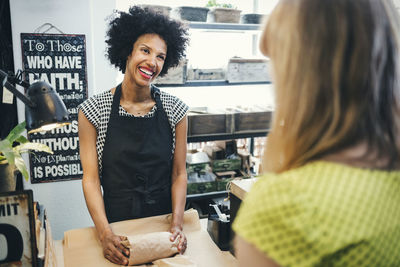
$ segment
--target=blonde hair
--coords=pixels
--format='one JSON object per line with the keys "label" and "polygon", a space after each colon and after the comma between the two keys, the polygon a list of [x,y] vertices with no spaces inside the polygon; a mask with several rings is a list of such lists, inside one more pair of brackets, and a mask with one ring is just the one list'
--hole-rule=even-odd
{"label": "blonde hair", "polygon": [[271,58],[276,94],[276,106],[270,134],[268,138],[264,160],[264,169],[268,171],[280,172],[297,167],[328,154],[354,145],[362,140],[367,142],[369,148],[377,149],[379,155],[388,155],[390,159],[389,169],[398,158],[399,154],[395,139],[398,134],[399,88],[399,43],[398,33],[400,29],[397,12],[389,0],[281,0],[267,21],[261,39],[260,50]]}

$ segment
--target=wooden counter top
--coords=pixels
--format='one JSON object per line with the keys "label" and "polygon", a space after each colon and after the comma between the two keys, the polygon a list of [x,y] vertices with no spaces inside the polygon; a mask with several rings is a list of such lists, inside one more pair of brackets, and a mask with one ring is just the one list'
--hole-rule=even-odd
{"label": "wooden counter top", "polygon": [[231,193],[241,200],[243,200],[247,192],[249,192],[252,185],[256,182],[258,178],[251,178],[249,179],[235,180],[231,182],[231,186],[230,189]]}
{"label": "wooden counter top", "polygon": [[[64,263],[63,246],[63,241],[61,240],[55,240],[54,243],[55,247],[56,259],[57,267],[64,267]],[[224,258],[229,262],[235,263],[235,261],[233,257],[230,253],[229,251],[221,251],[223,255]],[[202,219],[200,219],[201,230],[207,232],[207,227],[208,219],[206,218]]]}
{"label": "wooden counter top", "polygon": [[[238,263],[234,256],[229,253],[223,253],[212,240],[208,232],[201,227],[199,216],[197,210],[191,209],[185,211],[183,228],[189,245],[184,255],[198,267],[220,266],[223,267],[237,267]],[[71,267],[79,266],[89,267],[99,267],[116,266],[103,257],[102,248],[95,231],[95,227],[86,227],[88,228],[73,229],[65,232],[62,245],[63,249],[64,267]],[[128,236],[153,232],[168,231],[170,224],[171,214],[122,221],[109,224],[115,234],[120,235]],[[141,265],[145,267],[151,265]],[[203,222],[204,227],[206,222]]]}

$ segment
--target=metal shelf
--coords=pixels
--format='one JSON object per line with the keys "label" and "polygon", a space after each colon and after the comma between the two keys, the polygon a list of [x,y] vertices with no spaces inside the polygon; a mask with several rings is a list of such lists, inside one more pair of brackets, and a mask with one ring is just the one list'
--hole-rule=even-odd
{"label": "metal shelf", "polygon": [[187,81],[183,84],[155,84],[156,86],[161,88],[164,87],[191,87],[212,86],[229,86],[244,85],[265,84],[271,84],[271,82],[270,81],[262,82],[250,82],[230,83],[225,80],[190,80],[188,81]]}
{"label": "metal shelf", "polygon": [[192,136],[188,136],[187,141],[188,143],[203,142],[209,141],[224,140],[238,139],[247,138],[262,137],[266,137],[269,131],[269,130],[257,131],[241,133],[229,134],[209,134]]}
{"label": "metal shelf", "polygon": [[248,31],[260,31],[261,29],[260,30],[261,25],[259,24],[249,24],[229,23],[217,23],[197,22],[190,22],[189,25],[190,28],[195,29],[217,30],[221,30]]}
{"label": "metal shelf", "polygon": [[228,191],[213,191],[215,192],[210,192],[195,194],[191,194],[187,195],[187,200],[189,201],[196,200],[207,199],[214,198],[226,196],[228,195]]}

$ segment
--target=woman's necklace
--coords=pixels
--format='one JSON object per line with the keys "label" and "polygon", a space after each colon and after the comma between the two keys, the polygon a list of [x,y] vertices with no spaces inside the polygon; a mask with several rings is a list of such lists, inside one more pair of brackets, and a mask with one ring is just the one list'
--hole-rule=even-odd
{"label": "woman's necklace", "polygon": [[127,112],[133,115],[143,116],[144,115],[150,112],[150,111],[153,107],[155,103],[151,98],[150,99],[144,102],[140,103],[136,103],[122,102],[121,100],[121,105],[124,109]]}
{"label": "woman's necklace", "polygon": [[[153,107],[155,105],[155,101],[153,99],[150,94],[146,95],[143,96],[143,98],[139,97],[140,100],[136,102],[132,101],[129,101],[130,98],[129,94],[125,97],[129,97],[126,99],[124,99],[124,91],[121,98],[120,103],[120,104],[126,112],[133,115],[142,116],[150,112],[150,111]],[[124,89],[123,87],[122,90]],[[150,93],[150,88],[149,91]]]}

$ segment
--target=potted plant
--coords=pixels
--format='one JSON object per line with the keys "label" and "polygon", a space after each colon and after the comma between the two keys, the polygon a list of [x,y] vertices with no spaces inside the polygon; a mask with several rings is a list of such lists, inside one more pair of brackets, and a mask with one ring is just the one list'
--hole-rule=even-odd
{"label": "potted plant", "polygon": [[180,6],[173,9],[171,15],[174,18],[182,20],[191,21],[202,22],[206,22],[207,18],[207,14],[209,10],[209,9],[204,7],[188,6]]}
{"label": "potted plant", "polygon": [[249,13],[247,14],[242,14],[240,21],[241,23],[246,24],[259,24],[263,23],[263,20],[265,20],[266,16],[267,15],[255,13]]}
{"label": "potted plant", "polygon": [[239,10],[234,6],[232,4],[226,3],[219,3],[218,4],[216,0],[209,0],[206,6],[210,8],[210,10],[207,17],[207,22],[228,23],[239,23],[241,10]]}
{"label": "potted plant", "polygon": [[0,191],[11,191],[15,190],[15,167],[21,172],[26,181],[29,177],[27,168],[21,154],[23,153],[27,153],[33,150],[37,151],[41,151],[53,154],[53,153],[49,147],[43,144],[39,143],[29,142],[22,134],[25,130],[26,123],[22,122],[12,129],[6,138],[0,141]]}

